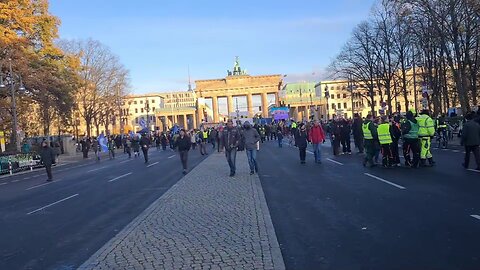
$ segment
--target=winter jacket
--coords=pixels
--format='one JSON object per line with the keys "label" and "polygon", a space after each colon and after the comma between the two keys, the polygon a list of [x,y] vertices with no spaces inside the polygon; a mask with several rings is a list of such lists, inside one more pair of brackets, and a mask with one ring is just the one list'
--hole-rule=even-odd
{"label": "winter jacket", "polygon": [[309,139],[313,144],[317,144],[322,143],[325,139],[325,135],[323,129],[320,125],[316,126],[312,126],[309,132]]}
{"label": "winter jacket", "polygon": [[47,165],[49,166],[55,163],[55,154],[52,148],[47,146],[48,147],[42,147],[40,154],[40,159],[42,163],[43,164],[47,166]]}
{"label": "winter jacket", "polygon": [[179,151],[186,151],[190,150],[191,145],[191,141],[190,137],[185,135],[183,138],[179,136],[176,141],[176,146],[177,146]]}
{"label": "winter jacket", "polygon": [[251,127],[250,128],[246,128],[243,132],[243,136],[242,137],[244,141],[246,151],[247,150],[255,150],[257,142],[259,142],[260,138],[260,136],[256,129],[255,129]]}
{"label": "winter jacket", "polygon": [[233,149],[237,147],[238,147],[240,139],[241,139],[241,135],[238,129],[234,127],[230,128],[229,129],[228,127],[223,130],[222,138],[222,142],[226,149],[229,150]]}
{"label": "winter jacket", "polygon": [[480,145],[480,125],[476,122],[474,120],[470,120],[465,123],[463,127],[462,133],[462,137],[461,139],[462,145],[467,146],[473,146]]}
{"label": "winter jacket", "polygon": [[302,131],[298,129],[297,130],[295,133],[295,143],[297,147],[302,148],[306,148],[308,144],[308,135],[306,131]]}

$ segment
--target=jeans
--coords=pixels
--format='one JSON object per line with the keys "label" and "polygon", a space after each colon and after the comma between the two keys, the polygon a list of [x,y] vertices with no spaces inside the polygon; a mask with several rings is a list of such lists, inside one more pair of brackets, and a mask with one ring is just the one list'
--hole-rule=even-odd
{"label": "jeans", "polygon": [[179,151],[181,161],[183,169],[186,170],[187,170],[188,151],[189,150],[182,150],[184,151]]}
{"label": "jeans", "polygon": [[250,150],[247,149],[246,152],[249,164],[250,170],[251,172],[256,171],[254,172],[258,172],[258,166],[256,161],[257,151],[256,149]]}
{"label": "jeans", "polygon": [[320,163],[321,163],[321,150],[319,142],[318,144],[313,144],[313,149],[315,160],[315,162]]}
{"label": "jeans", "polygon": [[233,174],[235,173],[236,169],[235,165],[236,161],[236,156],[237,150],[236,148],[230,149],[225,148],[225,155],[230,168],[230,172]]}

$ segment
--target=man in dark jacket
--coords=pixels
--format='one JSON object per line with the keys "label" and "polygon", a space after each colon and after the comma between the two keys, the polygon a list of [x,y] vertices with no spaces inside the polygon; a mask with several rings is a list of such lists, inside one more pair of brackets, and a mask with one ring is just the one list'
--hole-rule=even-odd
{"label": "man in dark jacket", "polygon": [[308,143],[308,134],[306,130],[306,128],[304,124],[300,124],[299,129],[296,130],[295,137],[295,143],[298,148],[299,148],[299,152],[301,164],[305,164],[306,154],[306,150]]}
{"label": "man in dark jacket", "polygon": [[340,127],[340,137],[342,146],[343,154],[351,154],[351,144],[350,137],[351,127],[349,121],[346,119],[342,119],[339,121]]}
{"label": "man in dark jacket", "polygon": [[470,158],[470,153],[473,152],[477,165],[476,170],[480,170],[480,152],[479,148],[480,142],[480,125],[473,120],[474,114],[469,112],[465,117],[467,121],[464,125],[461,139],[461,143],[465,146],[465,158],[463,164],[464,168],[468,169]]}
{"label": "man in dark jacket", "polygon": [[392,155],[393,159],[391,164],[394,166],[400,166],[401,160],[400,162],[399,149],[399,141],[401,137],[401,131],[399,125],[399,123],[395,121],[396,117],[391,115],[390,120],[390,124],[391,122],[390,128],[390,132],[392,140],[392,142],[390,145]]}
{"label": "man in dark jacket", "polygon": [[177,142],[176,140],[175,144],[178,148],[179,153],[183,169],[183,175],[187,174],[187,170],[188,152],[189,151],[192,144],[191,145],[191,140],[189,136],[187,136],[184,129],[182,129],[181,131],[180,129],[179,137],[177,137]]}
{"label": "man in dark jacket", "polygon": [[251,127],[250,123],[247,120],[244,124],[244,129],[242,138],[244,141],[245,148],[249,164],[250,170],[250,175],[253,175],[256,171],[258,174],[258,165],[256,159],[258,149],[257,148],[257,144],[260,140],[261,138],[257,130]]}
{"label": "man in dark jacket", "polygon": [[[411,110],[406,113],[406,120],[404,120],[401,126],[401,130],[403,137],[403,153],[405,160],[405,166],[411,166],[412,168],[416,168],[419,166],[420,158],[420,143],[418,135],[419,127],[417,120],[415,118],[415,113]],[[410,156],[410,150],[413,156],[413,162]]]}
{"label": "man in dark jacket", "polygon": [[140,141],[140,146],[142,150],[144,156],[145,162],[146,165],[148,162],[148,152],[150,144],[150,139],[145,135],[147,134],[143,133],[141,138]]}
{"label": "man in dark jacket", "polygon": [[42,148],[40,153],[41,163],[45,166],[48,178],[47,181],[49,182],[53,180],[51,167],[55,162],[55,154],[52,148],[48,145],[47,141],[43,141],[42,144]]}
{"label": "man in dark jacket", "polygon": [[354,142],[355,146],[360,154],[364,152],[364,147],[362,126],[363,122],[361,118],[358,113],[355,113],[355,115],[352,126],[352,131],[354,139]]}
{"label": "man in dark jacket", "polygon": [[235,175],[236,167],[235,167],[237,147],[238,147],[240,138],[240,133],[238,129],[233,126],[233,121],[234,120],[230,119],[227,122],[227,126],[224,130],[222,136],[222,142],[225,148],[225,152],[226,158],[230,168],[230,177],[233,177]]}

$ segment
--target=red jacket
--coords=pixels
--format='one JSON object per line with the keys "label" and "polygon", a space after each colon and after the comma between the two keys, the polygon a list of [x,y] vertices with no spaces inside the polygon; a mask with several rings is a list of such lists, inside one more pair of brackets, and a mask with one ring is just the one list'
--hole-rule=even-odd
{"label": "red jacket", "polygon": [[309,134],[309,141],[310,141],[314,144],[318,144],[323,142],[325,139],[325,135],[323,130],[321,126],[319,125],[317,126],[315,126],[311,127]]}

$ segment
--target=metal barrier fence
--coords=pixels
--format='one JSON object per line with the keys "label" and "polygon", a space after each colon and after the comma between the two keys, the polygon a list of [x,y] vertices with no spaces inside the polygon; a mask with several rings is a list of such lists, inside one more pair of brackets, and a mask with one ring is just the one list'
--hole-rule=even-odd
{"label": "metal barrier fence", "polygon": [[35,168],[44,167],[40,162],[40,158],[38,155],[24,154],[18,154],[16,155],[0,156],[0,175],[7,174],[13,174],[21,171],[32,170]]}

